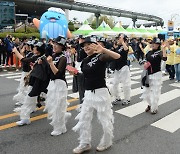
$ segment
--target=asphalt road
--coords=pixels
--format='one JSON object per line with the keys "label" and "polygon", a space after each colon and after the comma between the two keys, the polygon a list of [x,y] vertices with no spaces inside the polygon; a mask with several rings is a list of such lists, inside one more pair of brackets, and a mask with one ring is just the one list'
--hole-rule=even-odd
{"label": "asphalt road", "polygon": [[[134,63],[131,69],[132,77],[132,91],[131,104],[128,106],[122,106],[121,103],[113,107],[115,120],[114,127],[114,133],[113,146],[108,150],[101,153],[108,154],[180,154],[180,105],[180,83],[174,83],[174,81],[170,81],[167,76],[163,76],[162,96],[160,101],[159,112],[155,116],[144,112],[146,104],[140,102],[142,101],[139,97],[141,96],[141,92],[139,75],[141,74],[141,70],[139,66]],[[78,145],[78,134],[72,131],[72,127],[78,122],[74,120],[78,112],[74,109],[79,102],[75,99],[71,97],[67,97],[71,101],[69,109],[72,114],[72,116],[67,124],[67,133],[56,137],[51,136],[52,127],[50,126],[45,114],[41,109],[31,115],[34,119],[30,125],[19,127],[14,124],[20,118],[13,111],[15,102],[11,99],[15,95],[18,84],[18,72],[0,72],[0,153],[5,154],[71,154],[73,149]],[[100,153],[94,150],[101,139],[102,133],[102,129],[96,117],[96,113],[94,113],[94,117],[92,123],[92,150],[85,153],[90,154]],[[71,86],[71,76],[68,80]],[[69,94],[72,94],[71,90],[69,90]]]}

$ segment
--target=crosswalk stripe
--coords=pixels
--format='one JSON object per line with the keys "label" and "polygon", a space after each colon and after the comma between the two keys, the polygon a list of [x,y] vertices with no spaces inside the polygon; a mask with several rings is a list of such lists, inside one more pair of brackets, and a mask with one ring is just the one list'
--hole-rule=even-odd
{"label": "crosswalk stripe", "polygon": [[131,80],[131,86],[138,83],[140,82]]}
{"label": "crosswalk stripe", "polygon": [[137,75],[139,76],[134,76],[130,78],[136,80],[138,79],[141,79],[141,75]]}
{"label": "crosswalk stripe", "polygon": [[169,76],[163,76],[162,78],[162,82],[163,81],[169,80]]}
{"label": "crosswalk stripe", "polygon": [[67,76],[64,78],[69,79],[73,78],[73,76]]}
{"label": "crosswalk stripe", "polygon": [[162,129],[169,132],[173,133],[179,129],[180,127],[180,121],[179,123],[180,115],[180,109],[176,111],[171,114],[152,124],[151,125],[158,128]]}
{"label": "crosswalk stripe", "polygon": [[16,75],[18,76],[11,76],[5,78],[12,79],[17,78],[21,78],[21,75]]}
{"label": "crosswalk stripe", "polygon": [[140,70],[140,68],[130,68],[131,71],[138,70]]}
{"label": "crosswalk stripe", "polygon": [[73,80],[67,80],[68,85],[69,83],[73,83]]}
{"label": "crosswalk stripe", "polygon": [[0,75],[1,77],[12,76],[17,75],[21,75],[23,73],[11,73],[7,74],[4,74]]}
{"label": "crosswalk stripe", "polygon": [[[151,125],[151,126],[156,127],[163,130],[173,133],[179,129],[180,127],[179,118],[180,120],[180,109],[176,111],[157,121],[152,124]],[[131,118],[136,116],[144,112],[145,108],[147,107],[147,103],[146,103],[142,101],[137,103],[119,110],[115,111],[115,112],[126,116]],[[162,94],[161,94],[159,102],[159,106],[179,97],[180,97],[180,89],[175,89]],[[139,68],[130,68],[132,77],[131,78],[131,86],[141,83],[140,82],[141,77],[140,72],[141,74],[143,70]],[[67,88],[70,94],[68,94],[68,98],[69,97],[77,99],[79,98],[79,93],[71,93],[73,80],[73,75],[69,74],[69,72],[66,72],[66,79],[68,84],[70,84]],[[0,77],[5,77],[9,79],[13,79],[16,81],[20,81],[21,75],[21,73],[7,72],[7,74],[1,74]],[[131,89],[131,98],[135,96],[136,97],[138,97],[138,95],[142,94],[142,91],[140,87],[137,87],[139,88]],[[178,88],[180,88],[180,84],[176,83],[173,83],[168,85]],[[170,80],[168,75],[162,77],[162,81]],[[113,78],[110,78],[106,80],[113,80]],[[122,97],[121,97],[122,99],[124,98]],[[121,84],[120,85],[122,88]]]}
{"label": "crosswalk stripe", "polygon": [[[143,93],[142,92],[142,91],[140,87],[133,89],[131,89],[131,95],[130,93],[131,97],[136,96]],[[124,95],[122,95],[121,98],[124,99]]]}
{"label": "crosswalk stripe", "polygon": [[79,93],[77,92],[78,93],[73,93],[68,95],[69,97],[76,98],[78,99],[79,97]]}
{"label": "crosswalk stripe", "polygon": [[[122,109],[115,111],[118,113],[124,115],[128,117],[132,117],[131,118],[140,114],[144,112],[145,108],[147,107],[147,103],[146,103],[142,101],[143,102],[137,103],[128,107],[126,107]],[[179,97],[178,93],[179,95],[180,91],[179,89],[176,89],[172,90],[168,92],[161,94],[159,102],[159,105],[165,104],[166,103],[176,98],[177,98],[177,94]]]}
{"label": "crosswalk stripe", "polygon": [[141,73],[144,71],[142,70],[138,70],[140,71],[135,71],[131,72],[131,75]]}
{"label": "crosswalk stripe", "polygon": [[180,83],[174,83],[172,84],[169,85],[172,86],[180,88]]}
{"label": "crosswalk stripe", "polygon": [[[136,75],[138,76],[132,76],[131,79],[136,80],[141,79],[141,75]],[[162,76],[162,81],[164,81],[169,80],[169,76]],[[131,74],[132,74],[132,73],[131,72]]]}
{"label": "crosswalk stripe", "polygon": [[69,85],[67,89],[70,90],[72,90],[72,85]]}

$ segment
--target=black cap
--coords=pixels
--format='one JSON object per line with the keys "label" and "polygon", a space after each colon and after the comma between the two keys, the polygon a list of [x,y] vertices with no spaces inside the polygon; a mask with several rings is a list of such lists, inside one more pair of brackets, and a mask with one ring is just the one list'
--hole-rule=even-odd
{"label": "black cap", "polygon": [[103,42],[104,44],[106,42],[106,38],[102,37],[101,37],[97,38],[98,43],[99,42]]}
{"label": "black cap", "polygon": [[127,34],[126,36],[124,33],[119,33],[117,37],[118,38],[122,35],[124,35],[124,41],[128,40]]}
{"label": "black cap", "polygon": [[154,39],[153,37],[152,43],[157,44],[161,44],[161,40],[159,38],[155,37]]}
{"label": "black cap", "polygon": [[85,43],[97,43],[97,38],[89,36],[90,37],[86,37],[83,43],[79,44],[83,47]]}
{"label": "black cap", "polygon": [[65,37],[59,36],[57,38],[53,40],[54,42],[65,47],[66,45],[66,39],[64,38]]}
{"label": "black cap", "polygon": [[36,47],[40,47],[44,44],[41,42],[37,42],[37,43],[33,45]]}
{"label": "black cap", "polygon": [[85,39],[85,36],[81,35],[80,34],[78,38],[83,39]]}
{"label": "black cap", "polygon": [[45,44],[41,42],[36,42],[38,43],[34,44],[34,47],[37,47],[37,52],[38,50],[41,54],[42,56],[45,52]]}
{"label": "black cap", "polygon": [[106,38],[102,37],[98,37],[100,38],[97,38],[97,42],[102,42],[104,45],[105,46],[107,42]]}

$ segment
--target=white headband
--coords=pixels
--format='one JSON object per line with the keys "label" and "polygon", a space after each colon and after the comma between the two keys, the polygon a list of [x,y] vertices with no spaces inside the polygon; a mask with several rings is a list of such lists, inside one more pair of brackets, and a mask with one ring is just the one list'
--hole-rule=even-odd
{"label": "white headband", "polygon": [[65,12],[60,8],[51,7],[47,10],[50,11],[55,12],[65,15]]}

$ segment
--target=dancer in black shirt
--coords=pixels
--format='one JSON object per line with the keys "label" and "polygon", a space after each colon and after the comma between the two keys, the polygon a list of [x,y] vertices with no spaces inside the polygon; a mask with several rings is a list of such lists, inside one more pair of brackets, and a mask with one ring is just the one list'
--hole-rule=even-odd
{"label": "dancer in black shirt", "polygon": [[51,133],[52,136],[56,136],[64,133],[68,130],[66,130],[66,125],[67,117],[68,119],[71,115],[71,114],[66,112],[67,108],[67,86],[66,82],[65,75],[67,60],[63,53],[63,52],[65,49],[66,43],[66,39],[63,37],[59,36],[54,40],[53,49],[53,50],[55,53],[52,57],[50,56],[47,57],[47,60],[50,66],[50,76],[51,80],[48,87],[47,100],[46,99],[45,109],[43,109],[48,111],[48,118],[52,120],[52,122],[50,123],[53,127],[53,131]]}
{"label": "dancer in black shirt", "polygon": [[104,48],[99,44],[95,44],[96,42],[96,38],[92,37],[87,37],[82,45],[83,46],[85,51],[88,56],[88,57],[83,60],[81,65],[81,69],[84,74],[85,80],[85,92],[84,101],[82,105],[81,111],[76,118],[80,121],[77,124],[73,129],[75,131],[79,131],[80,133],[80,139],[79,137],[80,142],[79,146],[73,150],[73,153],[82,153],[91,149],[91,122],[93,117],[93,113],[94,109],[97,110],[97,115],[103,129],[103,136],[97,148],[98,151],[103,151],[107,149],[112,145],[113,131],[113,114],[110,95],[108,90],[106,86],[105,77],[106,61],[114,59],[119,59],[120,55],[112,51],[108,50]]}
{"label": "dancer in black shirt", "polygon": [[131,85],[130,71],[128,66],[127,63],[127,58],[129,49],[127,45],[126,44],[127,40],[127,36],[123,34],[119,34],[118,39],[118,49],[117,47],[116,51],[120,56],[120,58],[116,60],[115,61],[114,67],[115,67],[114,77],[113,81],[113,85],[111,93],[115,98],[115,102],[114,100],[113,105],[116,105],[118,101],[121,101],[120,95],[119,84],[121,81],[123,88],[124,96],[124,100],[122,104],[122,105],[126,105],[130,103],[130,99]]}
{"label": "dancer in black shirt", "polygon": [[80,34],[79,38],[78,42],[79,41],[76,47],[77,57],[77,61],[75,62],[75,66],[78,71],[78,74],[74,77],[77,78],[77,84],[79,95],[79,101],[81,105],[83,103],[84,93],[85,92],[84,85],[84,76],[83,72],[82,72],[80,67],[83,59],[87,57],[87,55],[84,50],[80,44],[83,42],[85,37],[81,35]]}
{"label": "dancer in black shirt", "polygon": [[149,77],[149,87],[143,87],[143,89],[144,91],[142,96],[140,97],[149,104],[145,111],[147,111],[145,112],[151,111],[151,114],[156,114],[158,111],[158,104],[161,92],[162,77],[161,66],[161,62],[162,60],[165,61],[167,60],[166,49],[165,51],[166,46],[164,43],[162,46],[162,52],[161,49],[161,42],[159,38],[154,38],[153,41],[152,46],[152,50],[150,51],[146,54],[146,58],[147,62],[144,63],[146,69],[147,69]]}
{"label": "dancer in black shirt", "polygon": [[[23,102],[26,95],[27,90],[27,86],[25,86],[24,78],[29,72],[31,70],[30,63],[24,62],[22,62],[22,72],[20,82],[18,89],[18,93],[13,97],[13,100],[18,101],[14,104],[17,105],[22,105]],[[26,58],[29,58],[33,56],[34,55],[32,51],[31,46],[35,45],[34,44],[33,41],[28,41],[23,47],[21,50],[21,54]]]}
{"label": "dancer in black shirt", "polygon": [[28,83],[27,93],[23,102],[23,105],[20,107],[15,109],[14,111],[16,112],[20,112],[20,121],[16,122],[16,124],[21,126],[26,124],[30,124],[30,114],[36,109],[36,105],[37,97],[38,96],[42,93],[41,92],[47,93],[47,87],[49,82],[47,72],[46,74],[47,67],[47,63],[45,60],[43,64],[38,64],[38,59],[42,57],[42,56],[45,52],[45,47],[42,42],[39,42],[34,45],[33,52],[35,55],[31,57],[24,57],[18,52],[16,48],[13,49],[13,51],[20,60],[24,63],[32,63],[33,65],[33,69],[31,73],[30,74],[29,85]]}

